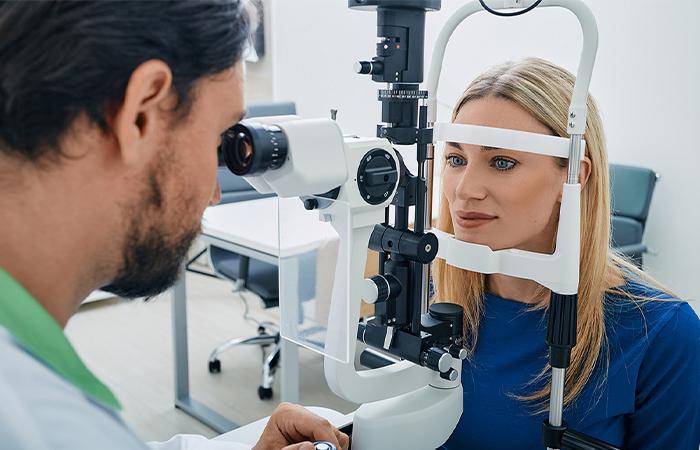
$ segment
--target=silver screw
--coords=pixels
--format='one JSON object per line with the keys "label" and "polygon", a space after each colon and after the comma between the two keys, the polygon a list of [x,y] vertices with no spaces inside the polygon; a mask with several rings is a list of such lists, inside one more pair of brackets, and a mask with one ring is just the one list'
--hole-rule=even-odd
{"label": "silver screw", "polygon": [[432,248],[433,247],[429,244],[426,244],[425,249],[426,252],[430,252]]}
{"label": "silver screw", "polygon": [[330,111],[331,115],[331,119],[335,121],[336,119],[338,110],[336,109],[331,109]]}
{"label": "silver screw", "polygon": [[571,111],[570,116],[572,119],[576,117],[576,115],[573,111],[572,113]]}
{"label": "silver screw", "polygon": [[575,123],[573,122],[569,122],[569,127],[573,127],[571,128],[575,127]]}

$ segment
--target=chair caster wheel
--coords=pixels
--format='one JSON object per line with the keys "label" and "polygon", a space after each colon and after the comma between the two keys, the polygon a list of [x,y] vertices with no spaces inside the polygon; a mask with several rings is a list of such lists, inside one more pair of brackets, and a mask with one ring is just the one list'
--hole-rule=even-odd
{"label": "chair caster wheel", "polygon": [[271,399],[273,395],[273,391],[272,388],[266,388],[262,386],[258,386],[258,395],[261,400],[267,400]]}
{"label": "chair caster wheel", "polygon": [[218,360],[210,361],[208,363],[208,368],[209,372],[213,374],[216,373],[220,373],[221,371],[221,364],[220,360],[216,359]]}

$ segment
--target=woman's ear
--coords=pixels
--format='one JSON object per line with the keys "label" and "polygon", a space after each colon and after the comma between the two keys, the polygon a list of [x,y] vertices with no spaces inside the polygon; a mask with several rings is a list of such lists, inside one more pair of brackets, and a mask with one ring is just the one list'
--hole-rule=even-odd
{"label": "woman's ear", "polygon": [[[582,189],[588,181],[590,177],[592,167],[591,166],[591,161],[589,157],[586,156],[585,155],[580,165],[579,182]],[[561,202],[563,193],[563,189],[564,188],[560,189],[558,201]],[[566,180],[567,174],[567,168],[563,168],[563,174],[564,180]]]}
{"label": "woman's ear", "polygon": [[589,157],[585,156],[581,162],[580,167],[580,174],[579,178],[582,189],[585,186],[589,179],[592,170],[591,161]]}

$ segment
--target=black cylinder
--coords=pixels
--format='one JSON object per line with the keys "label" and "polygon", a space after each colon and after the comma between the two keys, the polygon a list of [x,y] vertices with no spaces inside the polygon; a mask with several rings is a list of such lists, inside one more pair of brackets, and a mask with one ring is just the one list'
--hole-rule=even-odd
{"label": "black cylinder", "polygon": [[370,369],[374,369],[383,367],[391,365],[397,362],[383,355],[376,351],[369,349],[365,349],[360,355],[360,363],[361,365]]}
{"label": "black cylinder", "polygon": [[427,264],[433,261],[437,253],[438,247],[438,239],[433,233],[416,233],[409,230],[403,231],[398,230],[389,226],[378,224],[375,227],[370,238],[369,248],[379,252],[384,252],[397,253],[410,260]]}
{"label": "black cylinder", "polygon": [[547,337],[546,341],[550,348],[550,363],[552,367],[565,369],[569,366],[571,349],[576,345],[577,315],[577,294],[570,295],[560,294],[552,291],[550,301]]}
{"label": "black cylinder", "polygon": [[451,303],[434,303],[429,306],[428,311],[430,316],[437,320],[444,321],[450,323],[452,331],[452,336],[461,338],[463,335],[463,330],[464,310],[462,306]]}

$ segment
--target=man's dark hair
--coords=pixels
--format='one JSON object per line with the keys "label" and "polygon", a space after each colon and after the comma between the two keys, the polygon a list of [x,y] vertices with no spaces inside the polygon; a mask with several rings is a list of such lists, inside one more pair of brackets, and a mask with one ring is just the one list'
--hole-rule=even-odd
{"label": "man's dark hair", "polygon": [[44,156],[59,152],[60,138],[82,112],[105,132],[109,130],[106,115],[123,100],[125,89],[133,70],[148,59],[159,59],[169,65],[173,74],[173,88],[178,100],[177,113],[186,116],[192,101],[192,90],[196,81],[206,75],[218,73],[235,65],[240,59],[249,38],[251,19],[239,0],[169,1],[20,1],[0,2],[0,150],[35,161]]}

